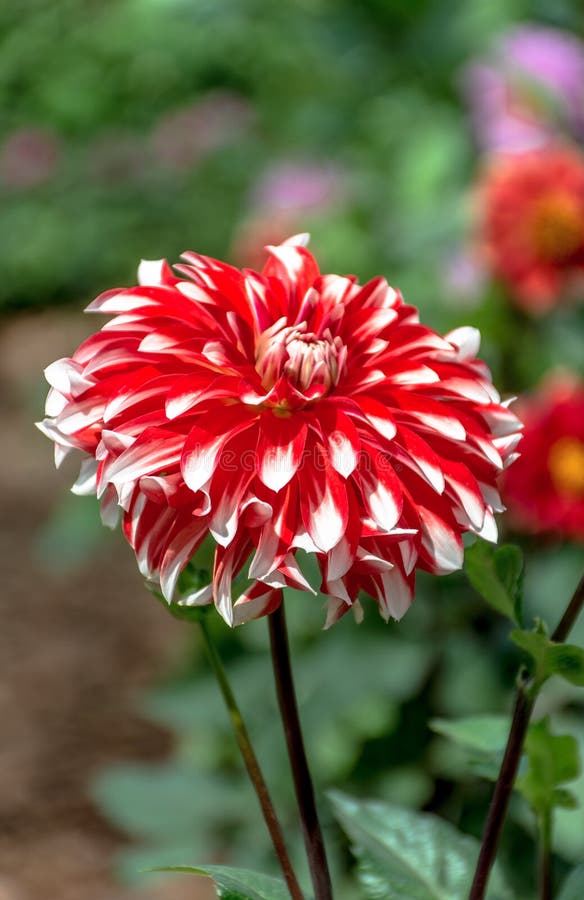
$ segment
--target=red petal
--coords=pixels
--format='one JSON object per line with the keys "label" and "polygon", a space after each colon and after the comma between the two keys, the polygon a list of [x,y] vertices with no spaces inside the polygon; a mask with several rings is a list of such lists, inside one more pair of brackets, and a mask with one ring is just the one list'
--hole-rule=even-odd
{"label": "red petal", "polygon": [[307,425],[303,416],[296,414],[281,416],[267,409],[260,418],[260,433],[257,448],[256,468],[260,479],[269,489],[278,492],[293,478],[302,462],[307,434]]}
{"label": "red petal", "polygon": [[403,506],[403,493],[401,483],[390,461],[384,456],[373,448],[369,448],[367,453],[363,454],[359,467],[359,479],[365,507],[368,513],[380,529],[389,532],[396,526],[399,520]]}
{"label": "red petal", "polygon": [[303,469],[300,478],[300,499],[302,518],[307,531],[316,546],[323,552],[328,552],[339,542],[346,530],[348,521],[348,503],[345,485],[330,463],[328,456],[321,445],[316,444],[314,450],[314,464]]}
{"label": "red petal", "polygon": [[249,411],[239,406],[227,406],[213,412],[213,422],[208,425],[198,425],[191,429],[184,443],[184,448],[181,459],[181,470],[186,484],[194,491],[199,490],[210,478],[219,462],[221,452],[228,440],[253,424],[256,419],[250,415]]}

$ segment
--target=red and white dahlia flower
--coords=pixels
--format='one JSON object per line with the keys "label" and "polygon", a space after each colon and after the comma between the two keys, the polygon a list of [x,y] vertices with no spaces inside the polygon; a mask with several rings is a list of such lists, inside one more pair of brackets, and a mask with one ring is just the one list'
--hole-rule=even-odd
{"label": "red and white dahlia flower", "polygon": [[[45,372],[51,386],[42,431],[55,441],[57,465],[71,449],[85,454],[74,493],[98,493],[105,523],[113,523],[121,506],[124,531],[144,576],[159,584],[166,601],[187,605],[213,603],[230,625],[271,612],[279,605],[284,585],[312,591],[295,558],[299,548],[315,555],[323,579],[319,589],[328,598],[328,625],[353,607],[358,614],[360,590],[376,597],[383,617],[401,618],[412,600],[416,567],[441,575],[460,568],[463,557],[462,532],[469,531],[496,540],[493,512],[502,509],[495,485],[499,471],[513,459],[521,425],[493,387],[488,369],[476,356],[480,336],[474,328],[460,328],[443,337],[419,323],[417,312],[381,277],[359,286],[356,278],[322,274],[301,236],[269,249],[269,260],[260,274],[188,252],[174,274],[165,261],[141,263],[138,286],[106,291],[87,309],[114,316],[70,357],[53,363]],[[212,583],[204,589],[179,596],[177,578],[208,533],[216,542]],[[252,585],[233,602],[231,584],[241,570],[247,571]]]}

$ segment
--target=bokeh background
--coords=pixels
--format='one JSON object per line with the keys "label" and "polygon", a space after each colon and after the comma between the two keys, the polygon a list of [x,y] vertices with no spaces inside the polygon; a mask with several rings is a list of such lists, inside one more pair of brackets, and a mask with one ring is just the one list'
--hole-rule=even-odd
{"label": "bokeh background", "polygon": [[[521,167],[524,153],[559,146],[581,170],[584,106],[584,7],[576,0],[38,0],[4,0],[0,8],[0,334],[2,627],[0,631],[0,898],[6,900],[153,900],[212,895],[202,882],[141,874],[149,864],[219,861],[269,869],[269,846],[195,631],[174,621],[143,588],[130,551],[119,536],[103,533],[94,501],[67,494],[73,470],[53,471],[51,446],[31,425],[43,415],[43,366],[71,352],[99,323],[80,311],[101,289],[132,283],[139,258],[175,258],[190,248],[244,265],[261,266],[264,245],[307,230],[323,270],[388,278],[439,332],[470,323],[483,330],[483,353],[504,393],[529,399],[559,380],[584,408],[577,386],[583,367],[582,286],[584,195],[577,192],[546,221],[558,284],[545,296],[495,268],[481,231],[487,171],[504,158]],[[362,627],[345,620],[323,635],[320,603],[292,592],[288,603],[303,720],[317,783],[430,810],[479,835],[490,791],[427,725],[431,717],[508,711],[517,659],[503,623],[458,576],[421,580],[415,605],[400,625],[381,623],[371,603]],[[547,472],[545,447],[537,454],[544,468],[518,487],[519,497],[553,489],[569,516],[542,515],[529,504],[502,521],[505,534],[526,549],[528,611],[555,622],[577,581],[583,558],[584,434],[571,434],[577,414],[552,427],[570,441]],[[230,633],[217,618],[216,634],[297,854],[298,844],[291,792],[267,669],[265,622]],[[524,808],[514,807],[501,852],[528,881],[533,837]],[[558,871],[584,859],[583,812],[559,812],[555,849]],[[584,720],[577,690],[551,683],[541,707],[584,742]],[[339,884],[349,869],[349,853],[321,798]],[[521,209],[521,196],[509,190],[512,221]],[[584,778],[574,787],[584,800]]]}

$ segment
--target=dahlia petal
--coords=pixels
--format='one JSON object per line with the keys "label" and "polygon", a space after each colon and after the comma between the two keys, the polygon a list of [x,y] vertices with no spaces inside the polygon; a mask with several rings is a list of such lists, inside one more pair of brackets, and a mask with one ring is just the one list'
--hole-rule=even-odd
{"label": "dahlia petal", "polygon": [[91,495],[96,494],[97,488],[96,478],[98,465],[96,460],[92,458],[87,458],[82,461],[79,476],[71,489],[72,493],[79,495]]}
{"label": "dahlia petal", "polygon": [[300,500],[302,517],[306,530],[314,543],[322,552],[327,552],[333,548],[342,537],[346,529],[348,520],[348,507],[347,492],[345,486],[325,455],[323,447],[315,446],[315,465],[300,472]]}
{"label": "dahlia petal", "polygon": [[157,405],[166,392],[176,381],[176,376],[169,375],[152,379],[142,384],[123,389],[112,397],[105,407],[103,413],[103,423],[109,423],[123,412],[147,401],[151,405]]}
{"label": "dahlia petal", "polygon": [[235,537],[241,512],[241,500],[254,474],[243,469],[232,475],[219,471],[214,472],[209,489],[212,508],[208,526],[210,531],[217,543],[224,547],[228,546]]}
{"label": "dahlia petal", "polygon": [[[429,398],[417,396],[414,398],[411,394],[404,394],[399,397],[400,416],[415,420],[416,426],[442,435],[452,440],[463,441],[466,437],[466,431],[459,418],[447,412],[447,406]],[[398,414],[396,409],[396,418]]]}
{"label": "dahlia petal", "polygon": [[147,579],[157,580],[158,566],[168,542],[169,533],[176,528],[176,511],[168,508],[162,512],[153,504],[137,500],[136,505],[139,515],[135,518],[136,509],[130,511],[129,523],[126,516],[124,522],[126,537],[134,549],[140,573]]}
{"label": "dahlia petal", "polygon": [[208,371],[200,373],[193,373],[178,379],[174,378],[174,383],[168,392],[165,404],[165,412],[168,419],[172,420],[184,414],[198,404],[209,399],[226,398],[233,395],[233,386],[230,379],[222,378],[210,379]]}
{"label": "dahlia petal", "polygon": [[221,452],[230,438],[234,437],[242,431],[251,426],[253,421],[247,411],[237,407],[230,406],[214,412],[213,421],[213,426],[197,425],[191,429],[184,442],[180,461],[182,474],[186,483],[193,491],[197,491],[209,480],[217,465]]}
{"label": "dahlia petal", "polygon": [[461,362],[474,359],[477,355],[480,349],[481,337],[479,329],[469,326],[463,326],[453,330],[445,335],[445,339],[451,343],[455,348],[456,352],[453,358]]}
{"label": "dahlia petal", "polygon": [[146,306],[154,306],[161,302],[159,290],[145,286],[144,288],[126,289],[117,289],[104,292],[100,295],[86,307],[86,312],[112,313],[124,313],[133,311]]}
{"label": "dahlia petal", "polygon": [[232,582],[249,550],[249,542],[245,537],[241,537],[238,541],[233,543],[227,548],[218,547],[215,554],[215,561],[213,577],[213,593],[215,606],[222,617],[229,626],[234,626],[234,615],[231,591]]}
{"label": "dahlia petal", "polygon": [[67,406],[69,402],[67,397],[62,394],[52,387],[48,393],[45,404],[45,413],[47,417],[58,417]]}
{"label": "dahlia petal", "polygon": [[512,412],[507,409],[504,404],[494,404],[481,408],[480,413],[483,418],[486,422],[492,434],[496,437],[505,437],[516,433],[522,430],[523,426],[521,422]]}
{"label": "dahlia petal", "polygon": [[411,587],[397,565],[390,570],[378,574],[372,580],[379,601],[381,615],[387,621],[391,618],[397,620],[401,619],[411,604],[413,597]]}
{"label": "dahlia petal", "polygon": [[433,384],[440,381],[440,377],[436,371],[429,366],[421,364],[417,366],[409,365],[411,366],[401,368],[393,367],[393,371],[386,372],[386,376],[389,383],[393,385],[402,385],[406,386],[411,385],[418,386],[424,384]]}
{"label": "dahlia petal", "polygon": [[298,415],[284,417],[276,415],[271,411],[265,411],[260,419],[260,428],[257,449],[257,458],[256,467],[259,478],[271,490],[278,492],[294,477],[302,461],[307,434],[307,423]]}
{"label": "dahlia petal", "polygon": [[351,599],[343,579],[327,580],[324,588],[324,592],[327,597],[327,617],[325,629],[329,627],[333,622],[338,620],[351,604]]}
{"label": "dahlia petal", "polygon": [[316,596],[316,592],[312,587],[303,574],[293,554],[288,552],[279,567],[279,571],[283,576],[285,580],[285,584],[290,587],[299,590],[305,591]]}
{"label": "dahlia petal", "polygon": [[206,530],[205,523],[195,520],[191,525],[180,530],[169,542],[163,555],[160,565],[159,574],[162,593],[168,603],[171,603],[178,578],[182,570],[186,565],[205,535]]}
{"label": "dahlia petal", "polygon": [[415,545],[412,541],[399,541],[398,547],[406,576],[410,575],[414,570],[419,556],[418,551]]}
{"label": "dahlia petal", "polygon": [[461,568],[463,563],[464,548],[459,533],[439,516],[432,511],[418,504],[416,508],[420,521],[422,540],[422,546],[428,555],[434,572],[438,574],[448,574]]}
{"label": "dahlia petal", "polygon": [[446,395],[450,394],[457,397],[463,397],[477,404],[482,405],[490,404],[499,400],[498,394],[494,398],[492,390],[490,390],[487,382],[476,378],[450,377],[441,377],[439,383],[436,387],[436,392],[442,393]]}
{"label": "dahlia petal", "polygon": [[294,519],[297,515],[298,491],[295,482],[291,482],[285,489],[274,497],[272,507],[272,516],[263,523],[257,544],[255,553],[250,564],[249,578],[262,580],[277,568],[284,558],[292,545]]}
{"label": "dahlia petal", "polygon": [[485,516],[484,524],[481,530],[476,532],[477,535],[483,539],[492,543],[496,543],[498,539],[498,529],[496,521],[491,510],[487,509]]}
{"label": "dahlia petal", "polygon": [[170,267],[165,259],[151,260],[142,259],[138,267],[138,283],[141,285],[153,285],[170,284],[178,281],[173,275]]}
{"label": "dahlia petal", "polygon": [[[54,456],[55,466],[58,470],[62,464],[65,458],[70,455],[74,448],[68,446],[64,446],[58,443],[55,443],[54,448]],[[34,423],[37,424],[37,428],[39,423]]]}
{"label": "dahlia petal", "polygon": [[383,558],[362,547],[359,547],[356,555],[358,560],[368,571],[383,572],[388,571],[394,567],[394,564]]}
{"label": "dahlia petal", "polygon": [[118,524],[120,513],[120,508],[117,502],[117,496],[114,486],[108,486],[101,499],[100,510],[101,520],[104,526],[114,529]]}
{"label": "dahlia petal", "polygon": [[84,375],[83,368],[80,364],[71,359],[63,358],[54,362],[44,369],[44,374],[46,379],[50,385],[60,393],[67,396],[74,397],[82,393],[93,385],[94,381],[88,378]]}
{"label": "dahlia petal", "polygon": [[120,487],[125,482],[130,482],[147,475],[153,474],[176,465],[180,460],[185,436],[161,429],[152,428],[144,431],[136,441],[116,458],[105,462],[99,477],[99,497],[108,482]]}
{"label": "dahlia petal", "polygon": [[343,478],[347,479],[355,469],[357,465],[361,442],[356,428],[351,419],[337,406],[328,406],[323,402],[317,421],[321,427],[321,435],[326,444],[330,460],[333,467]]}
{"label": "dahlia petal", "polygon": [[209,584],[185,595],[179,598],[177,602],[179,606],[195,607],[207,605],[213,601],[213,588],[212,584]]}
{"label": "dahlia petal", "polygon": [[396,459],[412,467],[419,472],[438,494],[442,494],[445,486],[444,478],[439,457],[434,453],[426,442],[411,430],[401,425],[398,432],[401,443],[392,447],[392,452]]}
{"label": "dahlia petal", "polygon": [[372,455],[370,451],[367,456],[363,458],[359,466],[359,477],[365,509],[379,528],[386,532],[391,531],[398,523],[403,506],[403,493],[401,483],[390,462],[379,454]]}
{"label": "dahlia petal", "polygon": [[261,500],[254,496],[250,496],[240,505],[240,516],[245,512],[245,523],[247,527],[252,529],[261,527],[272,518],[273,508],[268,502]]}
{"label": "dahlia petal", "polygon": [[233,625],[236,626],[270,613],[275,611],[281,603],[282,597],[281,590],[272,588],[262,583],[256,583],[252,588],[237,599],[233,606]]}
{"label": "dahlia petal", "polygon": [[350,570],[354,563],[359,550],[359,542],[361,534],[361,514],[360,505],[355,492],[350,484],[347,485],[348,515],[347,527],[337,544],[327,553],[326,568],[326,574],[327,580],[335,580],[343,576]]}
{"label": "dahlia petal", "polygon": [[479,485],[486,504],[495,512],[504,512],[506,508],[503,503],[497,488],[479,481]]}
{"label": "dahlia petal", "polygon": [[442,465],[445,476],[448,491],[452,493],[466,514],[473,529],[481,529],[484,523],[486,507],[483,496],[478,483],[466,465],[448,460],[443,460]]}
{"label": "dahlia petal", "polygon": [[378,433],[388,440],[392,440],[396,436],[397,429],[395,421],[392,415],[384,405],[375,399],[368,397],[359,397],[358,401],[358,405],[367,420]]}
{"label": "dahlia petal", "polygon": [[127,435],[120,431],[114,431],[104,428],[101,433],[101,439],[95,450],[95,456],[97,460],[105,460],[109,454],[117,456],[135,443],[136,438],[130,435]]}
{"label": "dahlia petal", "polygon": [[263,275],[278,278],[288,291],[292,302],[300,303],[308,290],[319,276],[319,271],[316,261],[310,252],[301,245],[285,243],[276,246],[268,245],[265,249],[271,255],[263,270]]}

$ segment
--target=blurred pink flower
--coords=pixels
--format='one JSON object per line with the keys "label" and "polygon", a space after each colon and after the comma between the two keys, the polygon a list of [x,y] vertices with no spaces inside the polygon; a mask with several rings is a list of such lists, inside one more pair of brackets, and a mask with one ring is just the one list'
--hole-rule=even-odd
{"label": "blurred pink flower", "polygon": [[519,152],[539,147],[553,141],[559,132],[565,131],[584,138],[584,44],[573,35],[555,29],[529,24],[517,28],[501,37],[488,58],[471,64],[463,71],[463,90],[468,99],[477,139],[483,150]]}
{"label": "blurred pink flower", "polygon": [[481,301],[487,278],[487,272],[482,260],[470,249],[463,247],[459,247],[454,249],[445,262],[442,271],[443,281],[448,294],[447,300],[451,306],[471,308]]}
{"label": "blurred pink flower", "polygon": [[27,127],[15,131],[7,137],[0,149],[0,181],[11,188],[24,189],[37,186],[47,182],[54,174],[60,157],[60,147],[57,138],[49,130],[39,127]]}
{"label": "blurred pink flower", "polygon": [[344,189],[342,171],[332,163],[303,162],[287,160],[267,166],[255,185],[251,195],[251,213],[239,226],[233,244],[232,252],[235,259],[242,265],[261,268],[266,260],[265,245],[280,243],[291,233],[302,228],[308,214],[326,211],[330,206],[343,197]]}
{"label": "blurred pink flower", "polygon": [[343,193],[341,170],[334,165],[311,162],[300,162],[284,161],[268,167],[256,185],[253,195],[253,204],[263,210],[303,212],[312,209],[321,209],[327,207],[341,197]]}
{"label": "blurred pink flower", "polygon": [[154,156],[162,166],[177,170],[188,170],[210,153],[234,141],[249,128],[253,115],[253,110],[245,98],[226,91],[215,91],[192,104],[175,110],[162,117],[156,126],[151,139]]}

